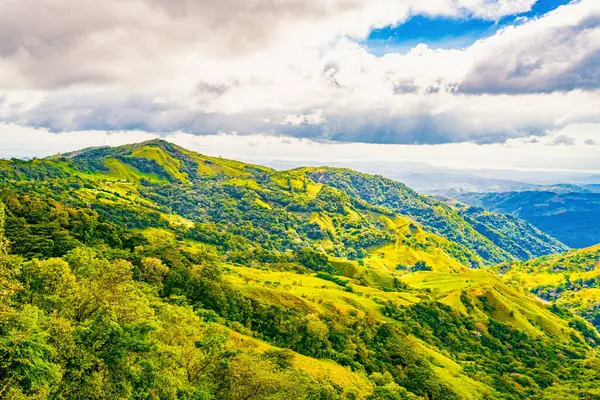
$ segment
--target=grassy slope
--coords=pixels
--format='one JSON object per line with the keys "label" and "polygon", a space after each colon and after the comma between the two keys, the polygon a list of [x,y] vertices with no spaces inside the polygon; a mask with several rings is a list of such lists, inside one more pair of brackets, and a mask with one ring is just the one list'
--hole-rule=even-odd
{"label": "grassy slope", "polygon": [[504,272],[504,279],[511,284],[518,285],[534,292],[548,301],[554,301],[567,307],[591,321],[598,326],[598,322],[594,317],[600,301],[600,244],[579,250],[574,250],[566,253],[543,257],[525,262],[515,263],[507,265],[501,265],[497,268]]}
{"label": "grassy slope", "polygon": [[[371,315],[375,318],[384,318],[381,314],[381,303],[388,301],[401,305],[414,304],[422,300],[417,296],[410,293],[389,293],[368,287],[352,284],[353,292],[347,292],[334,283],[312,276],[299,276],[293,273],[285,272],[276,272],[239,267],[229,266],[227,276],[229,281],[258,297],[265,302],[280,305],[291,308],[299,308],[304,309],[311,313],[322,313],[332,309],[344,314]],[[434,366],[435,371],[441,379],[461,395],[461,399],[473,399],[482,398],[493,391],[486,385],[476,381],[464,374],[460,365],[435,348],[412,336],[411,343],[421,355],[427,358]],[[309,371],[321,366],[307,361],[305,367]],[[342,370],[345,374],[343,379],[348,379],[347,371]]]}
{"label": "grassy slope", "polygon": [[[513,288],[507,286],[497,277],[485,271],[473,271],[450,275],[430,272],[419,272],[402,278],[415,290],[407,292],[387,292],[353,283],[347,285],[353,289],[351,293],[336,284],[313,276],[302,276],[289,272],[276,272],[242,267],[228,266],[227,280],[264,302],[294,309],[302,309],[309,313],[319,314],[333,311],[344,314],[368,315],[394,323],[381,314],[381,304],[391,302],[400,306],[415,304],[425,300],[436,299],[450,306],[460,313],[476,319],[484,325],[491,319],[502,322],[536,337],[547,337],[556,342],[568,343],[574,333],[565,321],[553,314],[539,301]],[[473,379],[464,373],[461,365],[449,358],[447,353],[412,336],[411,345],[432,363],[438,376],[464,399],[480,399],[493,392],[490,387]],[[460,300],[466,296],[472,300],[483,297],[487,299],[486,308],[477,301],[474,309],[468,309]]]}
{"label": "grassy slope", "polygon": [[375,205],[384,206],[418,221],[428,230],[441,235],[466,247],[473,255],[470,262],[473,267],[479,263],[492,264],[514,259],[521,260],[566,250],[566,246],[530,225],[511,217],[490,213],[484,214],[474,210],[453,207],[435,198],[421,195],[402,184],[382,177],[359,173],[348,169],[330,168],[304,168],[299,170],[317,182],[328,184]]}
{"label": "grassy slope", "polygon": [[[412,266],[418,261],[423,261],[435,271],[446,272],[464,272],[468,268],[443,250],[450,242],[441,237],[427,233],[411,220],[400,216],[393,219],[387,216],[375,214],[375,217],[385,222],[386,226],[397,234],[396,241],[373,249],[364,262],[373,267],[391,272],[396,270],[402,274],[404,266]],[[440,247],[425,247],[431,242],[435,243]],[[413,243],[413,246],[408,246],[407,243]],[[417,245],[423,245],[424,249]]]}
{"label": "grassy slope", "polygon": [[[294,369],[305,372],[317,380],[326,380],[346,389],[349,392],[369,393],[372,389],[373,385],[368,379],[367,374],[352,371],[348,368],[328,360],[321,360],[305,356],[297,353],[293,353],[292,361]],[[265,342],[234,331],[230,331],[230,341],[233,349],[247,349],[264,353],[278,348]]]}
{"label": "grassy slope", "polygon": [[[471,271],[458,275],[454,275],[431,273],[417,273],[404,279],[404,281],[417,288],[430,290],[434,298],[448,305],[485,321],[491,317],[534,335],[542,335],[549,332],[556,337],[567,341],[570,330],[567,323],[546,309],[540,301],[525,295],[516,288],[505,285],[499,277],[487,271]],[[486,298],[486,306],[493,310],[487,311],[479,306],[469,310],[460,297],[464,293]]]}
{"label": "grassy slope", "polygon": [[[389,231],[395,239],[388,243],[370,248],[364,263],[371,268],[393,272],[397,266],[412,266],[418,261],[424,261],[435,270],[444,271],[465,271],[465,267],[457,257],[444,250],[453,246],[449,241],[441,237],[425,232],[412,221],[403,217],[383,214],[374,209],[370,211],[359,209],[349,202],[345,202],[340,212],[321,211],[307,214],[294,213],[320,226],[330,236],[322,241],[324,248],[331,248],[333,244],[332,240],[348,233],[345,224],[352,223],[358,225],[364,224],[381,225],[378,230]],[[199,155],[191,152],[186,152],[198,165],[198,174],[213,177],[215,185],[243,187],[256,194],[255,202],[261,209],[270,210],[274,208],[283,209],[277,204],[270,204],[262,198],[268,193],[277,190],[292,196],[301,202],[309,202],[316,199],[324,185],[316,184],[305,177],[285,173],[274,173],[270,170],[254,166],[250,172],[247,164]],[[158,180],[157,176],[142,172],[120,160],[109,158],[105,162],[109,173],[97,172],[79,175],[97,179],[94,189],[82,189],[77,193],[84,199],[88,201],[99,192],[108,192],[107,196],[98,200],[109,205],[119,204],[142,211],[158,211],[165,220],[172,224],[189,224],[188,220],[163,211],[163,207],[152,200],[140,196],[136,183],[142,178]],[[159,146],[141,144],[128,149],[132,156],[156,161],[172,178],[184,183],[188,182],[187,174],[178,171],[182,162],[175,159]],[[268,183],[258,183],[253,168],[257,168],[262,172],[272,173]],[[104,180],[111,179],[127,182],[112,182]],[[80,152],[76,156],[83,157],[86,152]],[[117,197],[110,195],[117,193],[121,196]]]}

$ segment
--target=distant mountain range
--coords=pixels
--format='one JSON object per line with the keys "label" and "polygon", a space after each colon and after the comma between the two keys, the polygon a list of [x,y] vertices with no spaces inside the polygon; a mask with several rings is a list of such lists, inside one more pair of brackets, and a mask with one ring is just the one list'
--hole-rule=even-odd
{"label": "distant mountain range", "polygon": [[494,212],[507,213],[523,219],[560,240],[569,246],[575,248],[588,247],[600,242],[600,192],[597,185],[578,186],[570,185],[547,187],[536,187],[536,190],[479,193],[475,192],[445,191],[445,195],[470,205],[481,207]]}

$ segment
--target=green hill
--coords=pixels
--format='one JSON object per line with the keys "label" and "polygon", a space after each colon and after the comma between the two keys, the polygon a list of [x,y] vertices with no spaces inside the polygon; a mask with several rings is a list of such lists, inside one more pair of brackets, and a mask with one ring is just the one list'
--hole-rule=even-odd
{"label": "green hill", "polygon": [[600,395],[597,379],[600,369],[596,351],[600,338],[592,326],[566,310],[549,306],[489,271],[468,268],[550,252],[562,245],[519,220],[443,205],[432,198],[420,196],[399,183],[349,171],[326,168],[282,171],[196,154],[162,140],[113,148],[93,148],[41,160],[0,161],[0,398],[123,399],[515,399],[594,398]]}
{"label": "green hill", "polygon": [[[309,176],[318,182],[330,185],[371,204],[385,207],[393,211],[410,217],[422,224],[427,229],[462,245],[477,255],[482,262],[488,265],[513,259],[524,260],[535,257],[567,250],[566,246],[527,223],[507,215],[484,212],[480,209],[462,206],[453,207],[433,197],[419,194],[401,183],[379,176],[368,175],[345,169],[329,168],[318,168],[309,171]],[[472,268],[478,265],[471,263]]]}
{"label": "green hill", "polygon": [[517,284],[530,290],[539,297],[544,300],[569,309],[591,322],[596,328],[600,330],[600,244],[585,249],[575,250],[561,254],[547,256],[525,262],[521,262],[502,265],[498,267],[505,275],[505,279],[510,283]]}

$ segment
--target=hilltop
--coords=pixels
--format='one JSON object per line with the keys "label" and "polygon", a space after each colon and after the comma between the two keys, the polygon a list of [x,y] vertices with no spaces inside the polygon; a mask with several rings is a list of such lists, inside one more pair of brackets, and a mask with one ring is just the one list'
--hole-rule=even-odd
{"label": "hilltop", "polygon": [[336,168],[303,168],[286,171],[201,155],[159,140],[112,148],[92,148],[34,161],[0,161],[0,326],[0,396],[15,398],[90,398],[283,399],[549,399],[600,395],[594,379],[600,371],[596,351],[600,337],[591,325],[567,310],[552,308],[484,266],[501,262],[513,264],[566,247],[521,220],[462,206],[451,206],[384,178]]}

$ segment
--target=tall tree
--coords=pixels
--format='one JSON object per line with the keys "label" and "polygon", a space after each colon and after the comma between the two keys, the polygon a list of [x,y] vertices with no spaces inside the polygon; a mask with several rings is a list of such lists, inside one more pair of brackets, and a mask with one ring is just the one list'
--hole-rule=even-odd
{"label": "tall tree", "polygon": [[0,204],[0,254],[4,253],[6,252],[8,247],[8,243],[5,237],[4,232],[5,218],[4,205],[1,201]]}

